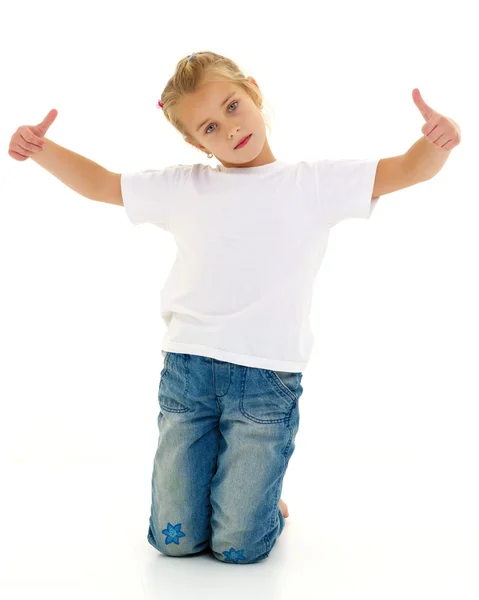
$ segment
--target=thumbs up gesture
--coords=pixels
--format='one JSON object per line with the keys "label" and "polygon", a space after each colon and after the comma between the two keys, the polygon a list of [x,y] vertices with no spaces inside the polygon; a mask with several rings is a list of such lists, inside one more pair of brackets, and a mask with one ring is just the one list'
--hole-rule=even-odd
{"label": "thumbs up gesture", "polygon": [[19,127],[12,137],[10,143],[8,153],[13,159],[20,161],[24,161],[37,152],[41,152],[46,144],[44,138],[49,128],[56,118],[59,113],[53,108],[46,116],[43,121],[36,125],[26,125]]}
{"label": "thumbs up gesture", "polygon": [[439,148],[449,151],[459,144],[461,140],[461,129],[455,121],[433,110],[423,99],[419,89],[415,88],[412,93],[413,100],[426,122],[423,126],[421,131],[430,143]]}

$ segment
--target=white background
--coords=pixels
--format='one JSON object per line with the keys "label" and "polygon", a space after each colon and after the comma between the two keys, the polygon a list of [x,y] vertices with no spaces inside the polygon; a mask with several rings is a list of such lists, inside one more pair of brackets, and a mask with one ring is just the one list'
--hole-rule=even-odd
{"label": "white background", "polygon": [[[285,4],[249,2],[172,3],[27,1],[3,7],[0,28],[3,88],[0,135],[1,362],[0,395],[0,595],[11,600],[30,598],[56,600],[185,597],[286,599],[308,590],[308,598],[422,599],[479,597],[478,378],[478,153],[477,28],[469,2],[350,2]],[[118,173],[207,161],[206,155],[186,144],[155,106],[179,59],[204,49],[228,56],[259,83],[272,122],[270,144],[275,157],[288,161],[353,158],[384,158],[406,152],[422,135],[423,118],[411,97],[417,86],[428,105],[459,123],[463,139],[439,174],[427,182],[381,197],[370,219],[352,219],[335,226],[315,287],[311,320],[316,344],[303,380],[300,428],[281,494],[291,511],[284,531],[267,561],[240,568],[225,566],[208,555],[180,561],[159,555],[147,542],[152,464],[157,441],[157,391],[163,362],[161,343],[165,330],[160,314],[160,293],[175,257],[174,237],[152,225],[132,227],[122,207],[95,202],[80,196],[32,161],[16,162],[7,155],[10,137],[21,124],[38,124],[53,107],[59,112],[46,137]]]}

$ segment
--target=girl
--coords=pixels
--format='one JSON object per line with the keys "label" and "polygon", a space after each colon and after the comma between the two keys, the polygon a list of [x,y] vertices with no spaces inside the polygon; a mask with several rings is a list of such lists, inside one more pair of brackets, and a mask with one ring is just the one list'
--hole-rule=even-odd
{"label": "girl", "polygon": [[349,217],[369,217],[377,160],[288,164],[275,158],[266,137],[261,93],[255,79],[245,76],[232,60],[211,52],[200,52],[180,61],[163,91],[159,105],[168,121],[184,136],[185,141],[221,162],[216,168],[201,164],[177,166],[121,175],[121,191],[127,215],[134,224],[153,223],[173,233],[178,246],[177,258],[162,293],[162,317],[168,329],[163,341],[164,366],[159,387],[159,442],[154,463],[149,542],[161,552],[177,557],[210,549],[221,561],[245,564],[266,559],[283,529],[286,505],[278,507],[284,474],[294,449],[299,422],[298,402],[303,391],[301,380],[313,343],[308,321],[313,282],[326,248],[328,227]]}
{"label": "girl", "polygon": [[212,52],[200,52],[180,60],[158,103],[166,119],[184,136],[185,141],[221,163],[215,167],[203,164],[178,165],[132,173],[115,174],[47,140],[45,151],[33,146],[53,120],[50,114],[40,128],[23,128],[23,137],[12,138],[10,155],[18,161],[30,156],[75,190],[92,199],[123,205],[132,224],[152,223],[172,233],[178,247],[177,257],[162,292],[161,315],[167,327],[162,346],[164,363],[159,385],[159,439],[153,467],[151,512],[147,541],[161,553],[178,557],[210,551],[219,561],[236,564],[251,564],[268,557],[283,529],[288,508],[280,499],[285,472],[294,450],[299,423],[298,403],[303,391],[301,381],[314,343],[309,320],[313,284],[327,246],[329,229],[340,221],[354,217],[369,218],[377,160],[322,160],[289,164],[274,157],[266,136],[262,94],[254,78],[245,76],[232,60]]}

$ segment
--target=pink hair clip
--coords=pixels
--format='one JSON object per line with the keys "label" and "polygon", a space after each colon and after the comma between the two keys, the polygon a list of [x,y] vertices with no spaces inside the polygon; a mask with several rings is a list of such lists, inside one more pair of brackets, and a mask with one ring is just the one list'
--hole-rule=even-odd
{"label": "pink hair clip", "polygon": [[163,105],[160,100],[159,102],[158,100],[157,106],[162,109],[163,109]]}

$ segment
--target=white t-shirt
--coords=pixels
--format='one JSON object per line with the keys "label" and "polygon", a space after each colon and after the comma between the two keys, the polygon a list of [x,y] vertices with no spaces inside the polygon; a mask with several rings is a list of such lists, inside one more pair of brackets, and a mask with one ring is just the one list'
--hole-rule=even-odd
{"label": "white t-shirt", "polygon": [[334,160],[304,161],[292,164],[279,160],[262,166],[225,168],[221,163],[215,167],[202,164],[176,165],[160,169],[121,174],[121,188],[126,215],[134,225],[152,223],[173,234],[177,247],[176,259],[161,292],[161,317],[167,326],[162,345],[163,351],[204,356],[241,365],[278,371],[304,372],[315,340],[309,325],[313,284],[326,250],[330,228],[339,222],[351,218],[369,218],[375,204],[371,200],[378,160]]}

